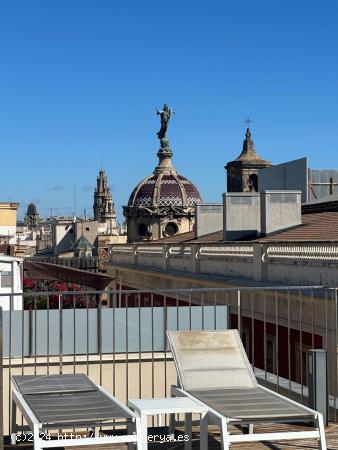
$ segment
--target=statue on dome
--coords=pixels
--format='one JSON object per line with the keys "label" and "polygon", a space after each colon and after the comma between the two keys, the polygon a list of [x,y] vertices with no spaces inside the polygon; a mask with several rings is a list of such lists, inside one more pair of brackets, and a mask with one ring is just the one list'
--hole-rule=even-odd
{"label": "statue on dome", "polygon": [[174,115],[174,111],[166,104],[164,104],[162,112],[156,109],[157,113],[157,115],[160,115],[161,125],[160,131],[157,134],[158,138],[161,140],[165,138],[166,138],[166,134],[168,126],[169,121],[172,115]]}

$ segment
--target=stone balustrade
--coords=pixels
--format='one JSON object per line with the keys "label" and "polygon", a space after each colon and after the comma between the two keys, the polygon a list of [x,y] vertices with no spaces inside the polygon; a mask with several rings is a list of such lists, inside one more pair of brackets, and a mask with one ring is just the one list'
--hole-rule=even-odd
{"label": "stone balustrade", "polygon": [[337,267],[338,263],[338,243],[328,242],[299,242],[271,243],[263,242],[229,242],[210,244],[173,244],[151,245],[140,244],[124,245],[111,245],[109,249],[109,264],[124,264],[151,267],[164,270],[196,274],[205,274],[246,278],[256,281],[285,282],[292,284],[325,284],[338,285]]}

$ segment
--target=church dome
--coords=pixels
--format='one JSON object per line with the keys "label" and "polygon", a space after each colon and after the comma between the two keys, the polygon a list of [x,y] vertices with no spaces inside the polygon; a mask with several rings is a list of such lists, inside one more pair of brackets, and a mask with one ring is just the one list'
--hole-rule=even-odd
{"label": "church dome", "polygon": [[133,190],[128,201],[128,205],[123,207],[123,213],[127,220],[127,242],[156,240],[161,238],[192,231],[195,225],[195,205],[202,202],[201,196],[195,185],[189,180],[177,172],[172,162],[173,153],[171,149],[169,140],[166,135],[169,119],[175,113],[165,104],[163,110],[156,113],[161,116],[161,127],[157,135],[160,142],[160,147],[157,153],[159,160],[152,174],[142,180]]}
{"label": "church dome", "polygon": [[130,196],[128,203],[128,206],[133,207],[160,207],[173,206],[186,208],[202,202],[201,196],[194,184],[182,175],[175,173],[169,173],[167,174],[159,172],[161,173],[155,173],[141,181],[135,188]]}
{"label": "church dome", "polygon": [[35,204],[34,203],[30,203],[27,208],[26,216],[27,214],[27,216],[31,216],[38,215],[37,209]]}

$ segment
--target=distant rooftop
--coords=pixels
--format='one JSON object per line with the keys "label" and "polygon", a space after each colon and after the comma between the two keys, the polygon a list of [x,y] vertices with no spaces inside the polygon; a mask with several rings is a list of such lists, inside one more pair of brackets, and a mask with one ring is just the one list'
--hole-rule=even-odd
{"label": "distant rooftop", "polygon": [[328,211],[338,211],[338,194],[333,194],[321,198],[312,200],[307,202],[302,205],[302,213],[305,214],[311,214],[315,212]]}

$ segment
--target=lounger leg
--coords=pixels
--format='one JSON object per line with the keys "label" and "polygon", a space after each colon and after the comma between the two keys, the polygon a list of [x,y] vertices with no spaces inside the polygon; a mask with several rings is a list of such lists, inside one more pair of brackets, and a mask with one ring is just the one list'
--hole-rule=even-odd
{"label": "lounger leg", "polygon": [[253,434],[254,432],[254,424],[249,424],[248,429],[249,434]]}
{"label": "lounger leg", "polygon": [[[136,423],[135,423],[130,420],[127,423],[127,435],[132,435],[134,431],[135,432],[137,436],[137,427]],[[128,450],[134,450],[134,443],[130,442],[128,444]]]}
{"label": "lounger leg", "polygon": [[170,414],[169,421],[169,432],[172,437],[175,435],[176,421],[175,414]]}
{"label": "lounger leg", "polygon": [[321,450],[327,450],[326,440],[325,433],[323,418],[322,414],[320,413],[318,413],[317,420],[318,427],[320,438],[319,436],[318,447]]}
{"label": "lounger leg", "polygon": [[142,450],[147,450],[148,446],[148,424],[147,415],[143,414],[140,418],[141,434],[141,446]]}
{"label": "lounger leg", "polygon": [[13,399],[12,400],[11,421],[11,428],[10,432],[11,436],[11,445],[15,445],[16,443],[16,435],[17,431],[16,416],[17,408],[15,403]]}
{"label": "lounger leg", "polygon": [[[145,448],[142,447],[143,443],[142,439],[143,437],[143,432],[141,422],[141,420],[138,416],[135,420],[135,424],[137,439],[137,450],[146,450],[146,446]],[[146,435],[147,433],[147,427],[146,429]],[[146,419],[148,418],[145,415]],[[147,426],[147,423],[146,424]]]}
{"label": "lounger leg", "polygon": [[185,416],[185,435],[188,436],[188,439],[184,441],[184,449],[187,450],[191,450],[192,448],[192,414],[190,413],[186,413]]}
{"label": "lounger leg", "polygon": [[208,422],[209,422],[207,413],[203,413],[205,414],[202,414],[200,424],[200,450],[207,450],[208,448]]}
{"label": "lounger leg", "polygon": [[229,436],[227,423],[225,419],[222,419],[221,422],[221,438],[222,450],[228,450],[230,449]]}
{"label": "lounger leg", "polygon": [[39,434],[39,429],[37,425],[34,425],[33,430],[34,449],[35,450],[42,450],[41,441]]}
{"label": "lounger leg", "polygon": [[[176,422],[176,418],[175,414],[170,414],[169,417],[169,434],[170,434],[173,439],[175,435]],[[172,385],[171,388],[171,397],[176,397],[176,395],[177,391],[175,389],[176,387]]]}

